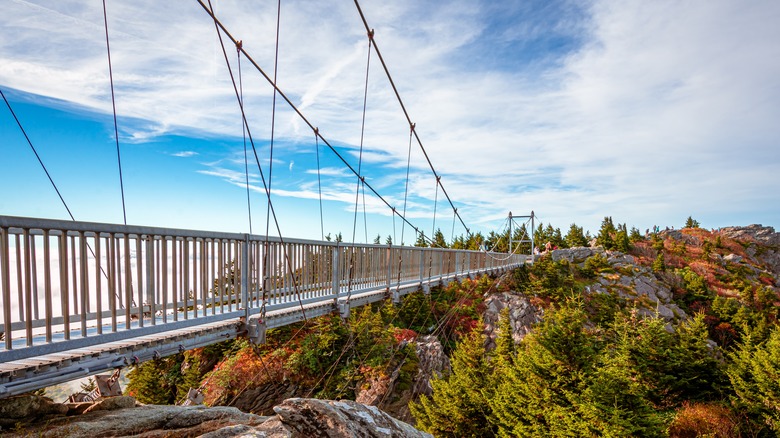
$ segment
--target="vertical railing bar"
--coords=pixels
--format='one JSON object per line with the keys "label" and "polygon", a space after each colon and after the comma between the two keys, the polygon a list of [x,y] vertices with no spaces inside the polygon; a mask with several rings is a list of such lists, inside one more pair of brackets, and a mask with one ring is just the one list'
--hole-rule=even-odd
{"label": "vertical railing bar", "polygon": [[[161,266],[160,270],[161,278],[161,293],[162,315],[162,323],[168,323],[168,283],[169,279],[168,274],[168,238],[165,236],[161,236],[161,242],[160,240],[161,250],[160,258]],[[176,312],[175,306],[171,311]]]}
{"label": "vertical railing bar", "polygon": [[62,230],[58,238],[58,247],[60,254],[60,290],[61,310],[63,318],[63,322],[64,340],[70,340],[70,321],[68,275],[68,264],[67,239],[66,230]]}
{"label": "vertical railing bar", "polygon": [[5,227],[0,227],[0,286],[2,290],[3,318],[4,328],[4,342],[6,350],[11,350],[13,337],[11,327],[11,315],[12,317],[11,306],[10,279],[10,270],[9,261],[10,257],[9,238],[9,230]]}
{"label": "vertical railing bar", "polygon": [[[224,313],[225,295],[224,273],[226,268],[225,263],[224,244],[226,243],[221,238],[218,242],[217,250],[218,250],[217,256],[219,268],[216,279],[217,283],[217,287],[219,292],[220,306],[221,312]],[[230,301],[228,301],[228,307],[230,311]]]}
{"label": "vertical railing bar", "polygon": [[29,241],[31,252],[31,275],[32,297],[33,315],[33,319],[38,320],[40,319],[39,312],[38,282],[37,269],[37,260],[36,251],[35,236],[31,235]]}
{"label": "vertical railing bar", "polygon": [[186,321],[189,317],[189,310],[188,312],[189,304],[189,238],[185,238],[181,240],[183,244],[182,251],[182,288],[182,296],[184,312],[184,318]]}
{"label": "vertical railing bar", "polygon": [[[171,293],[171,298],[173,317],[173,321],[178,321],[178,294],[179,288],[178,288],[181,268],[179,264],[177,269],[177,249],[178,241],[176,237],[171,237],[171,284],[172,288]],[[178,254],[180,254],[179,250]]]}
{"label": "vertical railing bar", "polygon": [[143,275],[143,264],[142,260],[144,260],[143,256],[142,245],[143,235],[139,234],[136,234],[135,242],[136,250],[135,258],[136,266],[137,295],[138,321],[138,327],[144,327],[144,308],[147,300],[145,298],[147,286],[144,282]]}
{"label": "vertical railing bar", "polygon": [[[24,305],[26,344],[28,347],[33,345],[32,322],[32,308],[31,304],[32,300],[31,276],[30,269],[31,267],[30,236],[28,227],[23,229],[24,251],[24,280],[25,284],[24,291]],[[17,264],[21,264],[21,261],[17,259]]]}
{"label": "vertical railing bar", "polygon": [[245,321],[248,320],[249,314],[248,296],[249,284],[249,278],[250,274],[249,269],[249,234],[244,234],[244,240],[241,245],[241,283],[240,285],[241,289],[242,305],[245,311]]}
{"label": "vertical railing bar", "polygon": [[123,239],[124,245],[124,286],[125,308],[125,330],[131,330],[132,294],[133,294],[132,287],[132,274],[130,258],[130,237],[126,232]]}
{"label": "vertical railing bar", "polygon": [[254,260],[255,268],[255,284],[253,288],[255,295],[255,307],[259,308],[262,307],[262,294],[261,290],[262,286],[262,276],[263,270],[261,254],[261,250],[262,246],[257,241],[253,241],[253,246],[255,254]]}
{"label": "vertical railing bar", "polygon": [[201,260],[200,264],[201,268],[201,276],[200,280],[201,288],[201,304],[203,307],[202,316],[207,316],[208,292],[208,261],[209,257],[208,250],[208,243],[206,238],[203,238],[201,242]]}
{"label": "vertical railing bar", "polygon": [[79,248],[79,262],[80,304],[79,308],[80,312],[80,321],[81,337],[87,337],[87,314],[89,310],[87,306],[88,296],[89,290],[88,285],[89,281],[87,277],[88,273],[86,264],[87,260],[86,253],[86,238],[84,232],[80,231],[78,234]]}
{"label": "vertical railing bar", "polygon": [[44,254],[44,302],[46,325],[46,343],[52,343],[52,329],[53,307],[52,299],[51,276],[51,262],[50,245],[49,230],[44,228],[43,232]]}
{"label": "vertical railing bar", "polygon": [[214,285],[214,280],[217,274],[217,270],[215,256],[215,239],[210,239],[209,261],[211,265],[211,274],[208,280],[207,285],[212,297],[210,297],[212,309],[212,315],[216,314],[217,307],[216,296],[216,289]]}
{"label": "vertical railing bar", "polygon": [[101,273],[103,272],[101,260],[101,248],[100,233],[96,232],[94,236],[95,268],[95,277],[96,293],[95,297],[96,311],[96,318],[97,334],[99,335],[103,333],[102,320],[103,303],[102,302],[102,282]]}
{"label": "vertical railing bar", "polygon": [[24,306],[22,266],[22,262],[20,238],[19,234],[14,234],[15,243],[15,247],[16,257],[15,257],[17,276],[17,284],[18,308],[19,320],[24,321]]}
{"label": "vertical railing bar", "polygon": [[[149,305],[150,325],[156,325],[155,310],[155,302],[154,297],[156,292],[154,288],[155,275],[154,270],[155,266],[154,253],[154,236],[150,235],[146,235],[144,246],[145,246],[146,278],[144,295],[146,303]],[[140,266],[140,252],[137,258]],[[139,234],[139,247],[142,238]]]}
{"label": "vertical railing bar", "polygon": [[70,249],[71,255],[70,262],[71,260],[72,287],[73,307],[72,311],[74,316],[80,313],[80,304],[83,305],[83,304],[79,302],[79,291],[77,282],[78,280],[78,276],[76,266],[76,243],[75,236],[71,235],[70,238]]}
{"label": "vertical railing bar", "polygon": [[111,332],[113,333],[117,331],[117,292],[119,288],[116,282],[117,278],[116,271],[117,273],[116,258],[116,238],[114,233],[110,233],[106,239],[106,244],[108,253],[107,256],[108,278],[108,287],[109,309],[111,313]]}

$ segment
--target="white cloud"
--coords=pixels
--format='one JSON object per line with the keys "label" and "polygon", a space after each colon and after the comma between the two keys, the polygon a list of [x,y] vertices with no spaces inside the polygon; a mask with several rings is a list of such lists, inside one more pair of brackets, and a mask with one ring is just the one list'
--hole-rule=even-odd
{"label": "white cloud", "polygon": [[198,153],[194,151],[179,151],[181,152],[176,152],[171,154],[172,156],[185,158],[192,157],[198,155]]}
{"label": "white cloud", "polygon": [[[418,134],[445,187],[468,222],[489,224],[510,210],[518,214],[534,209],[541,218],[563,228],[573,221],[593,230],[605,214],[641,227],[682,221],[691,213],[706,225],[728,225],[721,220],[778,222],[778,193],[773,190],[780,154],[776,143],[780,133],[780,3],[764,0],[747,3],[734,0],[694,1],[594,1],[587,3],[550,2],[530,10],[524,2],[480,3],[465,0],[442,3],[361,1],[362,6]],[[242,130],[236,100],[212,22],[196,3],[115,1],[108,4],[117,106],[120,115],[148,122],[119,128],[131,139],[144,142],[162,134],[179,133],[240,137]],[[301,1],[283,1],[277,84],[329,141],[347,146],[354,164],[361,134],[367,39],[353,4]],[[0,40],[0,85],[69,101],[105,113],[111,111],[101,5],[74,1],[13,1],[5,4],[0,26],[13,37]],[[371,60],[363,150],[364,163],[385,172],[366,175],[396,201],[408,154],[409,127],[375,55]],[[216,1],[217,14],[269,76],[274,74],[275,3]],[[255,142],[270,137],[273,93],[267,82],[242,58],[243,98]],[[277,95],[275,138],[309,142],[314,135]],[[424,172],[411,183],[416,196],[429,200],[437,196],[428,165],[415,140],[412,144],[412,172]],[[217,166],[200,172],[245,187],[245,174]],[[327,193],[331,199],[354,204],[354,186]],[[310,189],[279,187],[280,196],[312,198]],[[332,177],[352,176],[347,170],[328,165],[319,172]],[[231,65],[237,74],[236,49],[227,47]],[[243,168],[243,156],[231,161]]]}

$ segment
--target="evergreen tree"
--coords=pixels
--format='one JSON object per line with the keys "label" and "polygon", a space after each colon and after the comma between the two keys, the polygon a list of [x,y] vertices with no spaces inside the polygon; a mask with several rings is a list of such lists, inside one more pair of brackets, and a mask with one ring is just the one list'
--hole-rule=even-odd
{"label": "evergreen tree", "polygon": [[433,240],[433,247],[442,248],[447,248],[448,246],[445,238],[441,230],[437,229],[438,230],[434,233]]}
{"label": "evergreen tree", "polygon": [[584,247],[588,246],[589,242],[583,232],[583,228],[578,226],[574,223],[572,223],[569,230],[564,239],[568,247]]}
{"label": "evergreen tree", "polygon": [[602,223],[599,233],[597,237],[597,244],[601,245],[606,250],[611,250],[615,249],[615,244],[614,237],[617,231],[614,225],[611,217],[605,217]]}
{"label": "evergreen tree", "polygon": [[496,432],[491,425],[489,403],[493,391],[490,365],[487,361],[481,322],[463,340],[454,352],[451,359],[452,373],[447,377],[432,380],[433,393],[431,397],[421,396],[419,403],[410,402],[409,407],[417,422],[417,427],[438,437],[492,437]]}
{"label": "evergreen tree", "polygon": [[627,253],[630,249],[630,243],[628,234],[626,224],[619,224],[616,231],[615,240],[615,249],[624,253]]}
{"label": "evergreen tree", "polygon": [[381,243],[381,238],[380,234],[377,234],[373,241],[373,244],[378,245]]}
{"label": "evergreen tree", "polygon": [[641,234],[640,230],[633,226],[632,227],[629,233],[629,240],[631,244],[645,240],[645,237]]}
{"label": "evergreen tree", "polygon": [[685,228],[699,228],[700,225],[698,221],[694,220],[691,216],[689,216],[686,221],[684,227]]}
{"label": "evergreen tree", "polygon": [[391,245],[393,244],[393,240],[391,235],[388,235],[386,239],[385,240],[385,244],[387,245]]}
{"label": "evergreen tree", "polygon": [[780,329],[776,325],[765,342],[757,342],[749,334],[736,350],[728,356],[731,360],[727,372],[730,381],[737,395],[738,401],[747,408],[750,413],[758,416],[776,433],[780,434]]}
{"label": "evergreen tree", "polygon": [[576,401],[584,383],[584,377],[594,361],[596,350],[591,334],[584,327],[586,317],[580,306],[569,304],[557,310],[546,312],[544,321],[530,334],[525,337],[511,367],[499,379],[501,383],[489,401],[498,429],[498,435],[503,437],[526,436],[549,436],[580,435],[589,428],[576,410]]}
{"label": "evergreen tree", "polygon": [[652,264],[652,268],[653,272],[664,272],[666,268],[665,265],[664,255],[663,252],[659,252],[656,258]]}
{"label": "evergreen tree", "polygon": [[416,247],[428,247],[428,243],[423,232],[419,232],[417,236],[417,238],[414,245]]}

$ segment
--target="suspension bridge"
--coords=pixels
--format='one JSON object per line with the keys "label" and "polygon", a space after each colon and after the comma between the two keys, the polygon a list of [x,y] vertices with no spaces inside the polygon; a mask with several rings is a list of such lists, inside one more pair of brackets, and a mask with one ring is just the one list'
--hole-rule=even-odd
{"label": "suspension bridge", "polygon": [[[261,344],[268,330],[335,312],[347,318],[352,308],[388,299],[398,302],[404,295],[470,277],[499,274],[522,265],[532,258],[519,252],[522,239],[512,251],[511,212],[509,218],[509,253],[439,247],[406,214],[409,174],[408,166],[403,208],[396,208],[367,180],[361,169],[363,147],[361,138],[358,166],[349,163],[278,87],[275,74],[267,75],[219,20],[209,2],[197,1],[214,22],[234,89],[244,132],[262,180],[268,207],[267,229],[265,235],[127,225],[115,103],[113,107],[117,158],[121,188],[124,224],[77,222],[7,98],[1,96],[72,220],[58,220],[0,215],[0,398],[6,397],[242,336]],[[231,46],[253,66],[274,90],[274,110],[277,96],[287,104],[313,132],[318,143],[329,149],[355,177],[356,183],[352,242],[299,239],[282,236],[271,196],[270,166],[273,161],[273,129],[267,179],[260,162],[243,103],[240,73],[234,76],[225,46]],[[367,191],[383,203],[390,214],[427,243],[423,246],[355,243],[360,194]],[[436,185],[433,221],[440,191],[456,217],[469,232],[429,158],[397,90],[358,1],[354,1],[368,36],[369,60],[372,48],[378,57],[409,124],[409,151],[415,140],[424,154]],[[103,4],[109,72],[114,99],[108,24],[105,0]],[[247,169],[247,207],[251,212]],[[267,231],[272,224],[277,228],[276,237]],[[369,66],[366,62],[366,93]]]}

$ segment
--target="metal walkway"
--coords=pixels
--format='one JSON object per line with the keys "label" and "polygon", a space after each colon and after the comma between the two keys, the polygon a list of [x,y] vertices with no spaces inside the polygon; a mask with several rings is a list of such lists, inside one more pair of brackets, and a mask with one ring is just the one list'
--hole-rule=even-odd
{"label": "metal walkway", "polygon": [[264,342],[265,330],[338,311],[347,317],[351,308],[390,298],[397,301],[405,294],[469,276],[500,273],[523,264],[528,256],[446,249],[380,245],[350,244],[238,234],[0,216],[0,399],[93,374],[245,335],[255,342]]}

